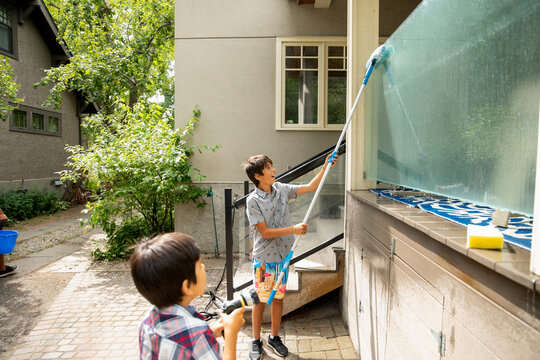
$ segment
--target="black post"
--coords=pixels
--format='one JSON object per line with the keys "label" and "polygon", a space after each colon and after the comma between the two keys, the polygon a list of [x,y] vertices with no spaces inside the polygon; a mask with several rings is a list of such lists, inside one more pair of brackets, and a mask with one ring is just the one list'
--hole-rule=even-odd
{"label": "black post", "polygon": [[[250,259],[251,253],[250,255],[252,244],[252,239],[248,236],[247,235],[244,239],[244,259]],[[248,195],[249,193],[249,181],[244,181],[244,195]],[[244,217],[244,225],[247,229],[249,226],[249,220],[246,214]],[[246,201],[246,208],[247,206],[247,199]],[[248,234],[249,232],[249,228],[247,232]]]}
{"label": "black post", "polygon": [[249,181],[244,181],[244,195],[248,195],[249,193]]}
{"label": "black post", "polygon": [[232,188],[225,188],[225,220],[226,232],[225,236],[226,244],[226,265],[227,287],[227,300],[232,300],[233,298],[234,286],[233,281],[233,243],[232,220]]}

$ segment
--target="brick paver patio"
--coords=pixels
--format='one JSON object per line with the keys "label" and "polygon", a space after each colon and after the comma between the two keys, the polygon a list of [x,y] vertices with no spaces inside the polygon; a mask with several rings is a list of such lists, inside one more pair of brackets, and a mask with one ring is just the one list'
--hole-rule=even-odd
{"label": "brick paver patio", "polygon": [[[138,294],[131,280],[127,263],[92,263],[87,255],[88,251],[82,250],[38,271],[48,272],[71,271],[76,267],[76,273],[45,314],[38,319],[35,327],[8,352],[0,355],[2,359],[18,360],[37,359],[95,359],[138,359],[138,327],[149,307],[148,302]],[[332,298],[323,298],[294,312],[283,319],[281,335],[290,351],[288,359],[357,359],[358,357],[352,345],[348,332],[341,319],[335,294],[331,294]],[[208,289],[213,289],[221,277],[224,260],[211,258],[204,261],[208,272]],[[238,344],[238,359],[245,359],[251,342],[251,325],[246,323],[240,334]],[[196,300],[196,307],[202,312],[208,302],[208,297],[203,297]],[[264,359],[281,359],[265,348]],[[263,334],[265,341],[269,333],[269,324],[263,324]],[[225,298],[224,292],[226,287],[223,283],[218,292],[219,297]],[[213,307],[208,311],[216,311]],[[75,262],[79,266],[72,266]]]}

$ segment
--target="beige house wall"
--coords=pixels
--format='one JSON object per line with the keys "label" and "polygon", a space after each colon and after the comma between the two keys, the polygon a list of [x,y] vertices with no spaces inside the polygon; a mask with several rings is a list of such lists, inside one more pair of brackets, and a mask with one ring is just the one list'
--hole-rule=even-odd
{"label": "beige house wall", "polygon": [[[61,136],[56,136],[19,132],[9,130],[9,121],[0,122],[0,192],[10,189],[33,188],[62,191],[50,183],[52,179],[58,179],[56,172],[64,168],[67,157],[64,147],[68,144],[74,145],[79,143],[79,121],[77,115],[77,100],[74,94],[66,93],[60,109],[55,111],[51,106],[43,109],[61,113]],[[23,99],[22,105],[42,109],[42,105],[48,97],[49,89],[44,87],[33,88],[33,84],[39,81],[45,74],[44,70],[51,67],[51,53],[34,22],[28,16],[23,24],[18,26],[18,60],[13,59],[11,63],[16,81],[20,86],[18,96]]]}
{"label": "beige house wall", "polygon": [[[197,104],[201,111],[201,120],[193,138],[193,144],[218,145],[222,146],[214,153],[207,151],[193,156],[193,163],[206,177],[204,185],[213,187],[215,196],[214,202],[219,246],[224,251],[225,241],[223,188],[233,186],[235,194],[243,195],[243,181],[247,179],[240,165],[251,155],[265,153],[272,159],[278,174],[335,144],[339,136],[339,131],[276,131],[275,111],[276,97],[276,36],[346,36],[346,0],[334,0],[329,9],[317,9],[284,0],[276,1],[253,1],[249,0],[223,1],[218,0],[200,1],[181,0],[176,2],[175,37],[175,70],[176,126],[182,128]],[[175,229],[194,236],[204,252],[212,252],[215,245],[212,210],[210,206],[200,211],[191,205],[179,205],[176,209]]]}

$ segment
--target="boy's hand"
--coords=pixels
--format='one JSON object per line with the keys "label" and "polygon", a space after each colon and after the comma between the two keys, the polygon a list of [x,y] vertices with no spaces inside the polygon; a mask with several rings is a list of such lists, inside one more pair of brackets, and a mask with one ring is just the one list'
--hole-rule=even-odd
{"label": "boy's hand", "polygon": [[246,308],[242,307],[234,310],[231,314],[227,314],[222,312],[220,312],[221,319],[225,332],[231,334],[235,334],[239,332],[240,328],[244,325],[245,321],[243,317],[244,312]]}
{"label": "boy's hand", "polygon": [[[330,158],[332,154],[329,154],[326,159],[323,167],[324,171],[329,163],[329,158]],[[332,160],[332,167],[336,165],[339,157],[339,155],[336,155]]]}
{"label": "boy's hand", "polygon": [[296,235],[304,235],[307,233],[307,229],[308,225],[304,223],[300,223],[298,224],[293,226],[293,234]]}
{"label": "boy's hand", "polygon": [[211,328],[212,331],[214,336],[217,338],[222,336],[223,334],[224,327],[222,318],[219,318],[213,325]]}

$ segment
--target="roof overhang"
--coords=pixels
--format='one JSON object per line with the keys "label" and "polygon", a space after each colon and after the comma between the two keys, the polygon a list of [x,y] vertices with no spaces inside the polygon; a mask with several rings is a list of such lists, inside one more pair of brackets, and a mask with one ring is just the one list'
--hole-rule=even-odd
{"label": "roof overhang", "polygon": [[41,0],[21,0],[18,2],[20,9],[18,23],[23,24],[26,18],[31,18],[39,29],[40,33],[51,52],[51,54],[57,65],[64,63],[66,63],[71,55],[63,42],[58,40],[58,30],[50,13],[47,8]]}

